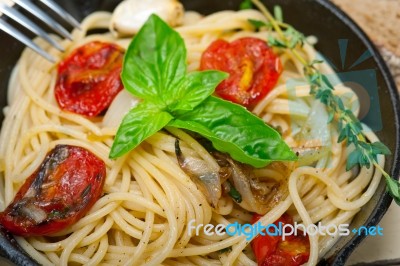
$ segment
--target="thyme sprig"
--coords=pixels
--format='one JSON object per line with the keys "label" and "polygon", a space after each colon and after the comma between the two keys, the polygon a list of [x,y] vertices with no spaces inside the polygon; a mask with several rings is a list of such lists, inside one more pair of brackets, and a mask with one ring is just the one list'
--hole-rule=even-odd
{"label": "thyme sprig", "polygon": [[356,166],[371,168],[371,164],[384,175],[387,185],[387,190],[399,206],[400,204],[400,183],[394,179],[382,168],[378,162],[378,155],[387,155],[391,154],[390,150],[381,142],[369,142],[367,137],[359,120],[350,109],[346,108],[341,98],[334,94],[334,88],[327,76],[319,71],[316,65],[323,62],[318,60],[314,60],[310,62],[299,52],[302,48],[306,40],[305,36],[290,25],[283,23],[282,12],[279,7],[274,7],[274,17],[259,0],[245,0],[240,7],[247,8],[252,7],[253,4],[263,13],[268,22],[250,21],[250,23],[258,29],[262,27],[275,31],[276,34],[272,35],[268,39],[269,45],[280,49],[288,49],[297,60],[303,65],[305,78],[310,86],[310,94],[323,103],[326,107],[329,114],[328,122],[337,121],[339,134],[338,143],[346,141],[347,146],[353,145],[353,149],[348,156],[346,167],[347,172]]}

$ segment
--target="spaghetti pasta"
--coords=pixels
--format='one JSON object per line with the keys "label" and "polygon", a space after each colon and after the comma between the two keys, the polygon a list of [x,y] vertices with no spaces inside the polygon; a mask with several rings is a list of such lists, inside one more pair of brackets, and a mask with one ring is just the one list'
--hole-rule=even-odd
{"label": "spaghetti pasta", "polygon": [[[52,236],[16,238],[18,242],[32,258],[43,265],[68,265],[72,263],[90,265],[234,265],[256,265],[254,256],[248,247],[250,240],[244,236],[190,235],[188,231],[188,222],[194,220],[194,225],[242,223],[250,223],[251,214],[237,205],[229,196],[222,196],[215,209],[211,208],[206,199],[187,174],[182,171],[177,162],[174,145],[176,136],[181,140],[181,148],[184,153],[205,160],[213,169],[220,169],[216,159],[208,153],[196,139],[181,130],[160,131],[128,154],[115,160],[110,160],[108,156],[117,128],[105,126],[100,118],[87,118],[60,110],[54,98],[54,90],[56,75],[55,66],[29,50],[25,50],[15,68],[9,84],[9,97],[0,138],[1,186],[0,208],[4,209],[11,201],[26,177],[39,167],[48,152],[58,144],[76,145],[89,150],[105,162],[107,169],[104,194],[95,204],[86,216],[70,227]],[[323,117],[326,108],[311,96],[307,84],[291,85],[290,80],[302,78],[302,67],[289,52],[279,55],[284,70],[276,88],[257,104],[252,111],[267,123],[281,130],[284,138],[289,146],[296,147],[302,141],[323,143],[331,149],[313,165],[297,167],[288,176],[288,196],[271,209],[260,221],[264,225],[271,224],[286,212],[290,213],[296,221],[306,226],[319,222],[323,225],[349,223],[362,206],[370,200],[380,181],[382,175],[373,168],[362,168],[357,173],[346,171],[347,148],[341,143],[337,143],[337,130],[334,125],[326,125],[326,136],[322,139],[305,139],[304,125],[314,125],[310,115],[316,107]],[[220,38],[230,41],[249,36],[267,40],[267,32],[253,30],[248,18],[265,21],[263,15],[255,10],[223,11],[204,17],[194,12],[186,12],[184,25],[175,28],[184,39],[188,52],[188,71],[198,70],[201,55],[211,42]],[[78,46],[93,40],[112,42],[126,48],[130,40],[116,38],[109,32],[101,34],[87,34],[93,29],[107,29],[112,14],[105,12],[95,12],[82,21],[82,29],[73,32],[74,41],[60,40],[68,53]],[[310,256],[308,264],[313,265],[334,245],[339,236],[310,236]],[[285,177],[278,171],[267,167],[254,171],[258,178],[279,180]],[[350,88],[338,85],[334,93],[354,95],[346,104],[357,114],[359,101]],[[305,44],[305,56],[310,59],[317,58],[317,53],[311,45]],[[64,55],[48,47],[49,52],[60,61]],[[334,73],[327,64],[320,64],[319,69],[326,73]],[[367,136],[371,142],[378,138],[369,130]],[[379,165],[383,168],[384,160],[383,155],[379,159]],[[217,252],[231,247],[231,252]]]}

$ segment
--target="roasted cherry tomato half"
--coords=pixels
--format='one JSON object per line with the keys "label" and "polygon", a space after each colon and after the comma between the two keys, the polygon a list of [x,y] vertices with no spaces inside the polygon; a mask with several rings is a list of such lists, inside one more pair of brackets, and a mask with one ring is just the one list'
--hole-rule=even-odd
{"label": "roasted cherry tomato half", "polygon": [[106,173],[105,165],[103,161],[90,152],[83,148],[74,146],[62,145],[58,145],[48,154],[40,166],[25,182],[17,193],[12,203],[0,215],[0,224],[10,232],[17,235],[26,236],[32,236],[45,235],[57,232],[73,224],[84,215],[85,215],[101,195]]}
{"label": "roasted cherry tomato half", "polygon": [[[284,242],[281,236],[272,236],[267,234],[263,235],[259,235],[252,241],[251,245],[259,266],[300,266],[308,261],[310,253],[310,246],[308,236],[304,236],[303,231],[298,230],[296,235],[286,236]],[[290,215],[285,214],[273,224],[279,226],[280,221],[284,225],[285,224],[293,224],[293,221]],[[255,214],[253,217],[252,223],[256,223],[263,215]]]}
{"label": "roasted cherry tomato half", "polygon": [[114,98],[123,87],[120,77],[124,53],[123,49],[114,44],[95,41],[86,44],[76,49],[58,65],[58,75],[55,90],[55,97],[61,109],[90,117],[93,117],[98,115],[108,108]]}
{"label": "roasted cherry tomato half", "polygon": [[229,77],[219,84],[216,90],[216,94],[222,98],[242,105],[247,107],[251,107],[258,103],[276,84],[282,71],[280,59],[276,56],[270,47],[263,40],[256,38],[249,37],[236,40],[230,43],[224,40],[216,40],[206,49],[202,55],[200,65],[200,70],[206,70],[210,69],[219,70],[229,73]]}

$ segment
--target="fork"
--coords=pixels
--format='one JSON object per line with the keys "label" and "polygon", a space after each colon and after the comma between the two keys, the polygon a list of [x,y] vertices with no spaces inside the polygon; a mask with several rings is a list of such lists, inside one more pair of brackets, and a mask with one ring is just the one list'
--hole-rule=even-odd
{"label": "fork", "polygon": [[[64,51],[63,47],[58,44],[56,40],[52,39],[48,33],[28,19],[28,18],[16,9],[14,3],[32,14],[51,28],[62,37],[72,40],[71,34],[62,26],[51,17],[36,6],[29,0],[12,0],[12,6],[10,6],[5,3],[0,3],[0,12],[4,15],[13,20],[43,39],[58,50],[60,51]],[[55,59],[48,53],[26,36],[14,27],[8,23],[1,17],[0,20],[0,29],[12,36],[29,47],[49,61],[54,63]],[[41,0],[39,1],[52,10],[66,22],[76,28],[80,28],[79,22],[67,12],[52,0]]]}

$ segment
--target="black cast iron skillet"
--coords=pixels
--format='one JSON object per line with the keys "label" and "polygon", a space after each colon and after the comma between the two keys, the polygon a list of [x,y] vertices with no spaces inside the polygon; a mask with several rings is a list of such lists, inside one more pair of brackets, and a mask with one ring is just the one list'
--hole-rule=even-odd
{"label": "black cast iron skillet", "polygon": [[[399,127],[400,107],[397,90],[387,67],[376,49],[360,28],[348,17],[333,4],[325,0],[263,0],[270,9],[277,3],[282,7],[285,21],[293,25],[306,35],[314,35],[319,39],[316,48],[338,68],[338,72],[346,76],[354,76],[353,84],[363,80],[362,71],[368,70],[369,76],[364,79],[373,78],[375,91],[379,99],[371,94],[373,106],[381,106],[373,112],[380,112],[381,127],[377,128],[377,136],[389,147],[393,154],[387,157],[385,170],[391,173],[393,177],[398,178],[400,168],[399,159]],[[0,49],[1,53],[0,70],[0,107],[3,108],[6,104],[6,89],[10,73],[21,53],[23,45],[4,33],[0,31]],[[350,227],[371,226],[376,225],[385,213],[392,200],[385,190],[385,183],[383,179],[372,200],[357,214]],[[112,10],[120,0],[59,0],[58,2],[77,18],[81,19],[90,13],[97,10]],[[322,259],[319,265],[343,265],[348,257],[365,236],[350,235],[342,238]],[[0,255],[19,265],[37,265],[34,261],[22,252],[11,236],[3,231],[0,237]],[[211,0],[181,0],[187,9],[196,10],[204,14],[208,14],[219,10],[230,9],[237,10],[241,0],[227,0],[223,1]],[[369,51],[370,57],[355,66],[350,67],[365,51]],[[343,48],[343,40],[347,40],[347,53],[344,60],[341,56],[339,47]],[[1,112],[0,119],[4,119]],[[341,40],[341,46],[337,43]]]}

